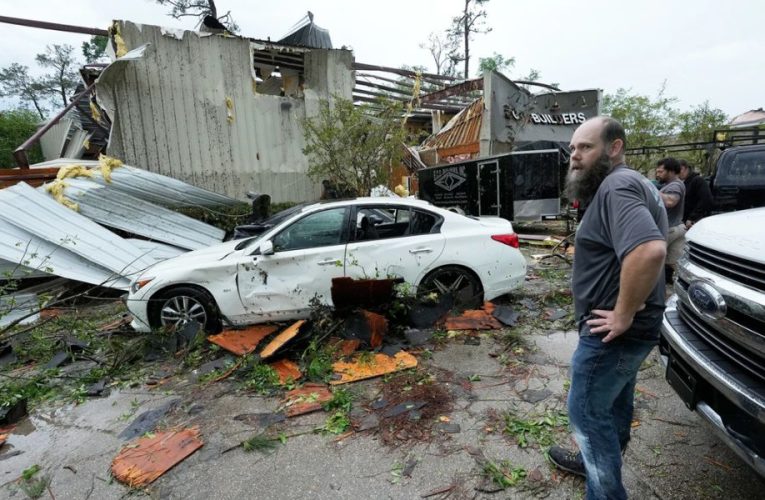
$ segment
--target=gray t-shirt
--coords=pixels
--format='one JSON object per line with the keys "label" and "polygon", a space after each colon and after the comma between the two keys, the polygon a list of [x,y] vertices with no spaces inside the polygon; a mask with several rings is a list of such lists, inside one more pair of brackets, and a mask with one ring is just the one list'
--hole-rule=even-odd
{"label": "gray t-shirt", "polygon": [[679,196],[679,200],[677,204],[671,208],[666,208],[668,219],[668,226],[671,227],[679,225],[683,223],[683,219],[682,218],[684,209],[685,187],[683,181],[678,178],[668,183],[661,188],[661,192],[665,194],[670,194]]}
{"label": "gray t-shirt", "polygon": [[[585,321],[592,318],[590,311],[594,309],[613,310],[619,293],[621,264],[625,256],[640,244],[654,240],[666,240],[668,227],[666,211],[656,188],[649,180],[624,165],[618,165],[606,178],[587,207],[576,234],[575,253],[572,280],[576,320],[580,335],[590,335],[589,328]],[[665,303],[665,288],[664,279],[660,278],[646,301],[646,308],[636,313],[631,330],[658,334]]]}

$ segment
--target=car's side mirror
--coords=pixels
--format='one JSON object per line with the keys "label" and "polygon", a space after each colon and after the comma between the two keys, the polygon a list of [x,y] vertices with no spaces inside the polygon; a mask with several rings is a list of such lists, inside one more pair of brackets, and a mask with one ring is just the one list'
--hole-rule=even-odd
{"label": "car's side mirror", "polygon": [[267,240],[260,243],[259,250],[261,255],[270,255],[274,254],[274,248],[273,244],[271,240]]}

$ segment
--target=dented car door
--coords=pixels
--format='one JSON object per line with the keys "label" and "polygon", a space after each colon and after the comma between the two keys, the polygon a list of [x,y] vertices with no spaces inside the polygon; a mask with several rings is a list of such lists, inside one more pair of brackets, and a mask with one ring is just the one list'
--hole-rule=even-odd
{"label": "dented car door", "polygon": [[345,264],[346,276],[354,278],[389,278],[399,277],[413,284],[421,274],[439,258],[445,246],[445,237],[438,231],[442,221],[439,216],[428,211],[402,206],[395,207],[370,205],[358,207],[353,217],[355,229],[347,247]]}
{"label": "dented car door", "polygon": [[316,296],[322,304],[331,304],[331,278],[344,276],[344,262],[348,231],[348,206],[312,211],[281,230],[270,239],[274,252],[267,256],[257,251],[254,255],[243,256],[238,268],[238,290],[247,317],[261,321],[265,318],[275,320],[305,317],[310,312],[309,303]]}

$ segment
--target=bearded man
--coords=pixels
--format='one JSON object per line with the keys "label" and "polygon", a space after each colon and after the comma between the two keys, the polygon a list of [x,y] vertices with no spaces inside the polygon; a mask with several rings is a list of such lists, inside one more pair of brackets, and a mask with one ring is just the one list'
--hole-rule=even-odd
{"label": "bearded man", "polygon": [[575,131],[570,145],[571,156],[566,188],[569,199],[579,199],[586,209],[576,234],[572,286],[579,339],[571,364],[571,384],[567,403],[572,431],[581,452],[574,453],[557,446],[550,448],[549,455],[554,464],[560,468],[586,477],[586,499],[627,499],[621,475],[622,455],[630,436],[636,378],[640,365],[657,343],[665,301],[664,280],[660,279],[666,254],[667,216],[656,187],[642,175],[626,166],[624,162],[626,135],[620,123],[609,117],[600,116],[586,121]]}

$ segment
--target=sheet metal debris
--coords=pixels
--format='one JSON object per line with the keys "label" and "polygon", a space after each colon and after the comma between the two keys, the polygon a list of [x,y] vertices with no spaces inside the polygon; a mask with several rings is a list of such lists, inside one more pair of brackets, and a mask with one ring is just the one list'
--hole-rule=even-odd
{"label": "sheet metal debris", "polygon": [[280,406],[287,417],[292,417],[309,413],[316,411],[321,410],[324,404],[332,399],[333,395],[327,386],[320,384],[305,384],[300,388],[288,391]]}
{"label": "sheet metal debris", "polygon": [[0,218],[13,225],[38,237],[68,250],[113,272],[115,277],[131,278],[154,263],[146,254],[127,241],[85,217],[62,206],[25,183],[20,183],[0,191]]}
{"label": "sheet metal debris", "polygon": [[[122,289],[127,289],[129,285],[129,280],[122,277],[114,276],[113,272],[67,249],[60,246],[55,242],[50,242],[8,222],[0,216],[0,257],[7,261],[22,264],[27,268],[68,279],[76,280],[96,285],[100,284],[104,286]],[[4,191],[0,191],[0,197]]]}
{"label": "sheet metal debris", "polygon": [[[35,322],[40,319],[38,296],[33,293],[20,293],[15,294],[0,296],[0,327],[8,325],[15,321],[20,320],[19,324],[24,325],[30,324]],[[4,279],[1,275],[0,279]]]}
{"label": "sheet metal debris", "polygon": [[329,381],[331,385],[343,384],[375,377],[394,372],[416,367],[417,365],[417,359],[410,354],[404,351],[400,351],[393,357],[378,353],[372,355],[370,360],[369,358],[360,354],[355,355],[352,361],[340,361],[333,363],[333,369],[338,379]]}
{"label": "sheet metal debris", "polygon": [[189,250],[204,248],[221,242],[225,235],[225,231],[174,211],[111,188],[111,184],[101,185],[88,178],[74,178],[56,181],[41,186],[38,190],[55,198],[58,196],[58,201],[88,218],[102,225],[121,230]]}
{"label": "sheet metal debris", "polygon": [[503,325],[493,316],[494,306],[491,302],[486,302],[481,310],[466,310],[460,316],[448,317],[443,325],[449,330],[490,330],[501,329]]}
{"label": "sheet metal debris", "polygon": [[272,325],[257,325],[239,330],[225,330],[219,334],[207,337],[209,341],[221,347],[234,354],[241,356],[254,352],[258,345],[262,340],[276,331],[279,327]]}
{"label": "sheet metal debris", "polygon": [[198,427],[188,429],[159,432],[151,436],[143,437],[123,448],[121,452],[113,459],[111,470],[115,478],[131,487],[137,487],[149,484],[203,446]]}
{"label": "sheet metal debris", "polygon": [[307,321],[303,320],[299,320],[278,334],[272,341],[267,344],[259,354],[261,359],[265,359],[270,357],[275,353],[283,346],[298,335],[300,328]]}

